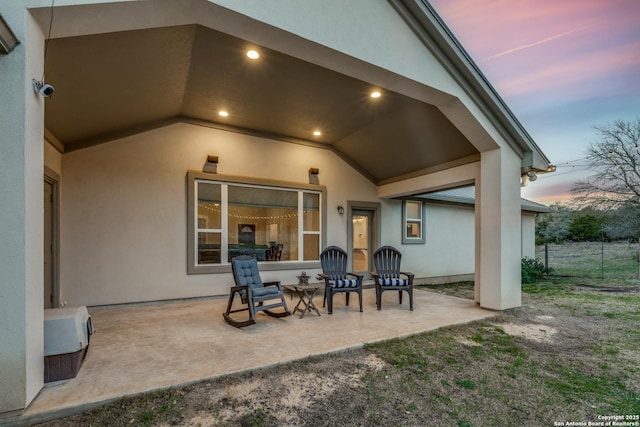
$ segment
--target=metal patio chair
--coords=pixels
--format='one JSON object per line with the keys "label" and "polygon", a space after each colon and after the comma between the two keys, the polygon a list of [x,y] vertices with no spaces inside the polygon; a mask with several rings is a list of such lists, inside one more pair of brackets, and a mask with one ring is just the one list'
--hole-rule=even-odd
{"label": "metal patio chair", "polygon": [[373,256],[376,272],[372,274],[375,284],[377,310],[381,310],[382,292],[390,290],[399,292],[399,304],[402,304],[402,296],[404,290],[409,294],[409,306],[411,311],[413,311],[413,285],[414,273],[400,272],[401,260],[401,253],[395,248],[391,246],[383,246],[374,252]]}
{"label": "metal patio chair", "polygon": [[[246,255],[242,255],[233,258],[231,262],[234,279],[236,285],[231,288],[226,312],[223,314],[225,321],[231,325],[239,328],[251,325],[256,323],[256,312],[263,311],[268,315],[274,317],[283,317],[291,315],[286,304],[280,282],[269,282],[263,283],[260,276],[256,258]],[[244,311],[249,311],[249,319],[243,321],[233,319],[230,314]],[[234,299],[237,294],[239,296],[243,307],[238,309],[232,309]],[[275,312],[270,310],[281,307],[284,310]],[[271,302],[267,305],[263,304],[267,301]]]}
{"label": "metal patio chair", "polygon": [[328,313],[332,315],[333,307],[333,295],[341,292],[346,294],[346,305],[349,306],[349,296],[353,291],[359,295],[359,304],[360,312],[363,312],[362,291],[362,286],[363,276],[353,273],[347,272],[347,253],[342,249],[336,246],[329,246],[321,252],[320,257],[323,273],[319,275],[325,280],[325,293],[324,302],[328,302]]}

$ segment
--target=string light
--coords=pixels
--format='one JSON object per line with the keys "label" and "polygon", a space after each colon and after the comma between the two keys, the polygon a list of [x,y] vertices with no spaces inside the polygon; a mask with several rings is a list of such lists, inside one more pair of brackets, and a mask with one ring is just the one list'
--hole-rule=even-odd
{"label": "string light", "polygon": [[[298,212],[293,212],[285,214],[279,215],[261,216],[263,215],[244,215],[236,209],[229,209],[228,216],[233,218],[240,219],[262,220],[267,221],[280,221],[293,219],[298,217]],[[221,207],[216,203],[212,203],[201,201],[199,201],[198,206],[206,210],[212,211],[219,214],[221,213]],[[304,216],[307,216],[307,212],[306,210],[302,212]]]}

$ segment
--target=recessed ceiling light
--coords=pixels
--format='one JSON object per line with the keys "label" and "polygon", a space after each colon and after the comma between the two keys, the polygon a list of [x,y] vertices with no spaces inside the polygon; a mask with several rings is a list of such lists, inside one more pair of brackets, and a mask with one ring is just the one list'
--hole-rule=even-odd
{"label": "recessed ceiling light", "polygon": [[218,112],[219,116],[224,117],[226,117],[230,114],[226,111],[222,110]]}
{"label": "recessed ceiling light", "polygon": [[317,130],[313,132],[313,135],[316,136],[320,136],[323,134],[318,130]]}
{"label": "recessed ceiling light", "polygon": [[256,50],[248,50],[246,54],[248,58],[253,59],[258,59],[260,55],[259,54]]}
{"label": "recessed ceiling light", "polygon": [[376,98],[382,97],[381,96],[381,92],[379,91],[374,91],[372,92],[371,92],[370,96],[375,99]]}

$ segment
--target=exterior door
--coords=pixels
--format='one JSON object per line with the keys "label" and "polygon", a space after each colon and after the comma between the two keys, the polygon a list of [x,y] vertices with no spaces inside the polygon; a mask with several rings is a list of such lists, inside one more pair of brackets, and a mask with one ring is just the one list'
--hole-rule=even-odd
{"label": "exterior door", "polygon": [[58,276],[57,245],[57,181],[45,176],[44,185],[44,240],[44,308],[55,308],[59,306]]}
{"label": "exterior door", "polygon": [[365,278],[369,278],[369,272],[372,271],[372,262],[371,258],[372,252],[372,231],[373,215],[372,211],[360,210],[353,210],[351,215],[352,227],[352,252],[350,256],[352,263],[353,272],[360,274],[364,274]]}

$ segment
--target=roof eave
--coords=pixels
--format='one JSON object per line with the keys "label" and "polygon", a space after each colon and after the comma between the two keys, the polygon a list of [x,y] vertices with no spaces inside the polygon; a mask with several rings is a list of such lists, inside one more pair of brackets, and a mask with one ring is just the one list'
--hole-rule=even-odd
{"label": "roof eave", "polygon": [[427,0],[387,0],[394,8],[426,46],[438,59],[456,81],[475,102],[514,150],[522,156],[521,167],[524,172],[531,170],[544,171],[551,165],[549,160],[477,66],[463,47]]}
{"label": "roof eave", "polygon": [[[471,199],[466,197],[444,196],[434,195],[424,195],[426,196],[418,197],[427,203],[438,205],[449,205],[458,206],[475,207],[475,199]],[[521,212],[537,213],[549,213],[554,211],[547,206],[522,198],[521,199]]]}

